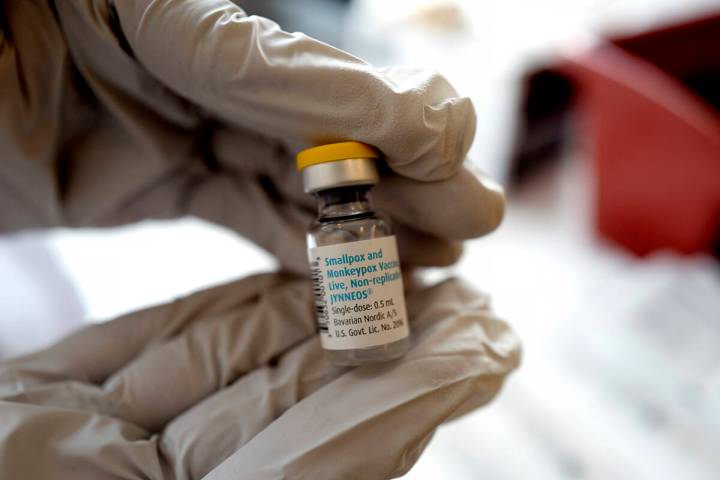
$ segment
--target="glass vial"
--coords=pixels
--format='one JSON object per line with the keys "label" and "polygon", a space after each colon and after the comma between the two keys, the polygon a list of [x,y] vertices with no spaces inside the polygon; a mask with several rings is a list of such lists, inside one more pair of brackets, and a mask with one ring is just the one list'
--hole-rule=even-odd
{"label": "glass vial", "polygon": [[318,217],[310,227],[308,234],[308,252],[313,281],[317,321],[322,344],[330,361],[338,365],[351,366],[390,360],[404,355],[409,347],[409,331],[397,245],[388,220],[374,211],[369,194],[371,187],[379,181],[374,161],[378,154],[373,148],[358,142],[343,142],[308,149],[298,154],[298,168],[302,170],[305,190],[315,195],[318,203]]}

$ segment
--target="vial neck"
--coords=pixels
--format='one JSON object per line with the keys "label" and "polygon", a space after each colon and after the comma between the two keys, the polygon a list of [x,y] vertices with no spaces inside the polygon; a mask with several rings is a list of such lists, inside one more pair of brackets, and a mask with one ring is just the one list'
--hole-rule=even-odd
{"label": "vial neck", "polygon": [[319,191],[316,195],[318,203],[318,216],[320,220],[335,220],[342,217],[351,217],[363,215],[373,214],[374,212],[369,193],[371,186],[367,185],[357,186],[341,187]]}

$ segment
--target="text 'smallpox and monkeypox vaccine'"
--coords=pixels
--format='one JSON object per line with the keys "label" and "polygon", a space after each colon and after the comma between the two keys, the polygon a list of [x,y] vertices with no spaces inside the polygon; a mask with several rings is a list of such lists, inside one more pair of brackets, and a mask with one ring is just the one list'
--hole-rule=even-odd
{"label": "text 'smallpox and monkeypox vaccine'", "polygon": [[404,355],[409,347],[409,331],[397,245],[388,220],[374,211],[369,196],[369,191],[380,179],[374,162],[379,153],[368,145],[357,142],[341,142],[307,149],[297,155],[297,164],[302,173],[305,192],[316,195],[318,203],[318,216],[308,231],[308,251],[315,295],[316,314],[323,348],[332,362],[339,365],[356,365],[393,359]]}

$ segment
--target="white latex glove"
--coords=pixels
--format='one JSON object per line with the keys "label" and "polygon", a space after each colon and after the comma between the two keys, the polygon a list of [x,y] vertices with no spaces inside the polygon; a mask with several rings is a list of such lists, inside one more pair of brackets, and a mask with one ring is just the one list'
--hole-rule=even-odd
{"label": "white latex glove", "polygon": [[498,226],[505,202],[500,188],[492,182],[461,167],[475,132],[475,116],[470,100],[459,96],[443,77],[427,71],[376,68],[348,54],[299,33],[286,33],[270,20],[248,16],[227,0],[117,0],[49,1],[5,0],[0,52],[0,231],[63,225],[76,226],[115,225],[145,219],[195,215],[230,227],[277,255],[285,267],[304,272],[306,265],[304,233],[313,213],[314,201],[302,192],[293,157],[300,148],[333,141],[359,140],[380,148],[389,167],[374,196],[379,209],[394,218],[403,261],[420,265],[446,265],[458,259],[462,240],[483,235]]}
{"label": "white latex glove", "polygon": [[486,299],[454,279],[410,294],[406,305],[413,323],[412,349],[405,358],[384,364],[347,369],[333,367],[324,359],[315,329],[311,291],[307,280],[278,275],[261,275],[201,292],[177,301],[86,328],[46,350],[0,364],[0,479],[67,479],[214,479],[218,480],[311,479],[383,479],[402,475],[413,465],[438,425],[490,401],[519,360],[519,344],[509,327],[490,313]]}

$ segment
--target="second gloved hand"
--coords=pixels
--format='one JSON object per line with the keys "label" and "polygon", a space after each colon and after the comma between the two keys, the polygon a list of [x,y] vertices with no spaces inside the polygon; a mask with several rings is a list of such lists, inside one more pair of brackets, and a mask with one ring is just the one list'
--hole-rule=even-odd
{"label": "second gloved hand", "polygon": [[490,402],[519,360],[519,342],[508,326],[491,314],[485,298],[453,279],[430,288],[419,288],[408,295],[408,311],[413,320],[413,347],[406,357],[392,362],[347,370],[331,366],[324,358],[315,326],[311,288],[307,280],[273,274],[256,276],[84,329],[44,351],[0,363],[0,478],[29,480],[59,478],[103,480],[113,478],[165,480],[196,479],[236,480],[293,479],[376,479],[400,476],[412,466],[440,424]]}

